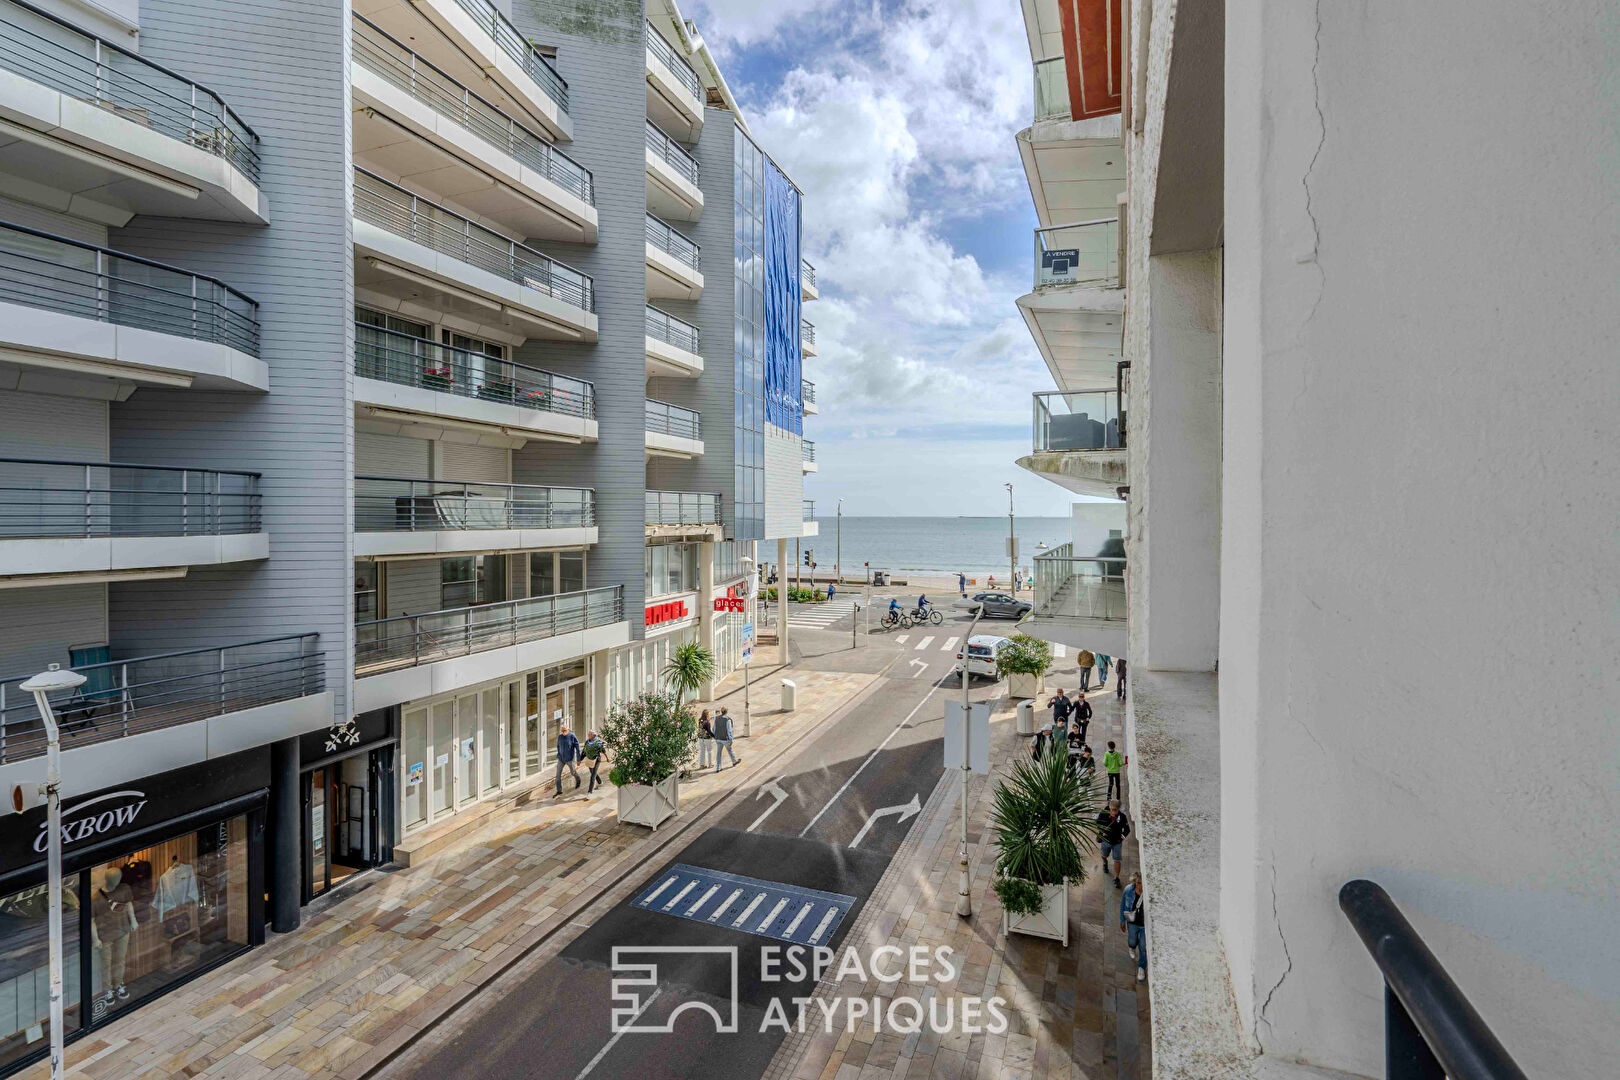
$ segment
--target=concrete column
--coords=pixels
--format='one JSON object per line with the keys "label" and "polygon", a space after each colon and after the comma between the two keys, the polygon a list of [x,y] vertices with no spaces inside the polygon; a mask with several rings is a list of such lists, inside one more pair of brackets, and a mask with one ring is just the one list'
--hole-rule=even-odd
{"label": "concrete column", "polygon": [[302,808],[300,789],[300,748],[298,738],[294,737],[272,743],[271,785],[270,862],[268,877],[272,899],[272,929],[280,934],[296,930],[300,922],[302,864],[301,836]]}
{"label": "concrete column", "polygon": [[590,693],[592,702],[593,726],[598,728],[606,718],[610,707],[609,694],[609,677],[611,662],[611,650],[603,649],[591,653]]}
{"label": "concrete column", "polygon": [[778,580],[777,584],[778,608],[777,614],[779,655],[783,663],[788,662],[788,649],[789,633],[786,602],[787,580],[782,568],[786,566],[787,551],[786,538],[777,540]]}
{"label": "concrete column", "polygon": [[[714,572],[714,542],[710,540],[699,544],[700,573],[698,594],[698,643],[713,656],[715,650],[715,636],[713,612]],[[715,682],[711,680],[699,686],[698,696],[705,700],[711,698]]]}

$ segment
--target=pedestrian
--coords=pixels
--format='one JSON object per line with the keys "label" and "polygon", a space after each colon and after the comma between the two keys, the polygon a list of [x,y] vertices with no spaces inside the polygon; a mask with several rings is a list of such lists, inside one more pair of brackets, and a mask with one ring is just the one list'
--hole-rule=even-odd
{"label": "pedestrian", "polygon": [[714,737],[708,709],[703,709],[698,722],[698,739],[700,759],[699,768],[707,768],[710,764],[710,754],[715,749],[713,742]]}
{"label": "pedestrian", "polygon": [[958,580],[959,590],[963,599],[967,598],[966,588],[967,580],[964,573],[959,571],[957,576]]}
{"label": "pedestrian", "polygon": [[1065,734],[1072,707],[1071,703],[1062,689],[1058,689],[1056,694],[1046,703],[1051,710],[1052,724],[1061,734]]}
{"label": "pedestrian", "polygon": [[1119,700],[1124,700],[1126,693],[1127,663],[1125,658],[1121,658],[1117,660],[1116,671],[1116,692]]}
{"label": "pedestrian", "polygon": [[836,582],[829,583],[827,591],[827,600],[831,601],[834,597],[836,593]]}
{"label": "pedestrian", "polygon": [[1120,929],[1127,934],[1127,945],[1136,960],[1138,969],[1136,978],[1139,983],[1146,980],[1147,954],[1145,936],[1145,920],[1146,904],[1145,891],[1140,872],[1135,872],[1131,877],[1130,883],[1123,892],[1120,909]]}
{"label": "pedestrian", "polygon": [[1102,689],[1106,682],[1111,662],[1111,658],[1106,654],[1096,653],[1098,677],[1097,688]]}
{"label": "pedestrian", "polygon": [[1107,744],[1107,749],[1103,761],[1104,768],[1108,776],[1108,787],[1107,796],[1122,798],[1121,777],[1121,770],[1123,762],[1121,754],[1116,750],[1114,741],[1110,740]]}
{"label": "pedestrian", "polygon": [[1052,726],[1050,721],[1037,731],[1032,753],[1034,760],[1038,761],[1042,758],[1046,742],[1051,736]]}
{"label": "pedestrian", "polygon": [[560,726],[556,746],[556,773],[554,798],[560,798],[562,793],[561,784],[563,769],[567,768],[573,777],[575,791],[579,788],[582,782],[575,764],[581,753],[580,743],[566,723]]}
{"label": "pedestrian", "polygon": [[1074,723],[1079,732],[1081,741],[1084,741],[1093,713],[1092,707],[1086,699],[1084,692],[1079,692],[1072,708],[1072,715]]}
{"label": "pedestrian", "polygon": [[1089,650],[1082,649],[1077,654],[1076,659],[1080,674],[1080,685],[1079,689],[1083,692],[1089,690],[1093,668],[1096,662],[1094,653]]}
{"label": "pedestrian", "polygon": [[1113,882],[1116,887],[1121,887],[1120,872],[1124,839],[1130,835],[1131,829],[1129,819],[1122,809],[1119,800],[1110,800],[1107,809],[1098,815],[1097,822],[1100,850],[1105,876],[1109,871],[1108,865],[1111,858],[1113,865],[1112,872]]}
{"label": "pedestrian", "polygon": [[598,774],[599,765],[606,759],[606,744],[594,730],[588,732],[587,738],[580,750],[584,760],[588,763],[589,779],[587,786],[587,794],[593,793],[595,787],[602,783]]}
{"label": "pedestrian", "polygon": [[1082,744],[1080,748],[1080,752],[1077,764],[1077,768],[1082,771],[1091,773],[1094,777],[1095,763],[1095,759],[1089,745]]}
{"label": "pedestrian", "polygon": [[735,755],[732,745],[734,735],[733,722],[726,707],[722,707],[712,726],[712,732],[715,745],[714,749],[716,773],[724,768],[721,758],[722,751],[730,755],[733,766],[740,764],[740,759]]}

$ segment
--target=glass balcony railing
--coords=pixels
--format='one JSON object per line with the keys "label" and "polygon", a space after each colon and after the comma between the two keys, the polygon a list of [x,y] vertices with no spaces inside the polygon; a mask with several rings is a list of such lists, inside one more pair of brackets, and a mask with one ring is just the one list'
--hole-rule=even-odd
{"label": "glass balcony railing", "polygon": [[801,380],[801,398],[804,403],[812,404],[816,403],[815,384],[808,380]]}
{"label": "glass balcony railing", "polygon": [[594,311],[593,279],[539,251],[485,227],[356,166],[354,170],[354,211],[356,218],[580,309]]}
{"label": "glass balcony railing", "polygon": [[359,532],[410,532],[447,530],[579,528],[595,525],[593,489],[494,483],[468,483],[362,476],[355,476],[355,530]]}
{"label": "glass balcony railing", "polygon": [[697,327],[673,316],[649,304],[646,308],[646,335],[693,354],[700,354],[700,335]]}
{"label": "glass balcony railing", "polygon": [[662,401],[647,399],[645,403],[645,428],[647,432],[664,434],[694,440],[702,439],[700,413]]}
{"label": "glass balcony railing", "polygon": [[807,462],[816,462],[815,442],[809,440],[803,440],[803,460]]}
{"label": "glass balcony railing", "polygon": [[1124,621],[1126,617],[1126,558],[1104,556],[1074,557],[1072,544],[1065,544],[1034,557],[1034,618],[1089,619]]}
{"label": "glass balcony railing", "polygon": [[109,323],[224,345],[256,357],[260,349],[257,303],[218,280],[159,263],[17,225],[0,223],[0,300]]}
{"label": "glass balcony railing", "polygon": [[662,160],[682,176],[695,185],[699,182],[699,163],[691,153],[660,130],[651,120],[646,120],[646,145]]}
{"label": "glass balcony railing", "polygon": [[1118,218],[1113,218],[1034,229],[1034,283],[1036,287],[1064,285],[1087,285],[1103,288],[1118,288],[1120,280]]}
{"label": "glass balcony railing", "polygon": [[1122,449],[1125,445],[1126,429],[1122,395],[1115,389],[1089,391],[1037,393],[1033,395],[1033,450],[1038,451],[1073,451]]}
{"label": "glass balcony railing", "polygon": [[211,89],[102,39],[83,32],[67,22],[19,0],[0,0],[0,67],[224,159],[252,182],[259,183],[259,138]]}
{"label": "glass balcony railing", "polygon": [[645,494],[645,524],[650,525],[705,525],[721,523],[721,499],[720,494],[647,490]]}
{"label": "glass balcony railing", "polygon": [[549,58],[540,53],[489,0],[456,0],[457,4],[492,38],[496,45],[520,66],[548,96],[554,100],[564,114],[569,107],[568,87]]}
{"label": "glass balcony railing", "polygon": [[356,60],[367,69],[523,163],[582,200],[594,205],[592,174],[552,144],[420,56],[361,15],[354,14],[353,52]]}
{"label": "glass balcony railing", "polygon": [[645,25],[646,44],[649,51],[663,63],[690,94],[701,101],[703,97],[701,81],[689,62],[678,54],[674,47],[648,21]]}
{"label": "glass balcony railing", "polygon": [[816,343],[816,333],[815,326],[807,320],[801,320],[801,336],[803,341],[812,345]]}
{"label": "glass balcony railing", "polygon": [[645,230],[648,243],[694,269],[700,269],[700,248],[697,244],[654,215],[648,213],[646,217]]}
{"label": "glass balcony railing", "polygon": [[[52,702],[64,750],[131,736],[323,692],[324,659],[316,632],[178,652],[114,659],[105,645],[71,650],[72,669],[87,679],[77,690],[60,693]],[[0,765],[45,754],[47,737],[33,697],[18,686],[37,672],[32,671],[0,679]]]}
{"label": "glass balcony railing", "polygon": [[802,520],[807,521],[813,521],[815,516],[813,500],[805,499],[802,503]]}
{"label": "glass balcony railing", "polygon": [[448,659],[620,622],[624,619],[622,586],[608,587],[359,623],[355,624],[355,674],[361,676]]}
{"label": "glass balcony railing", "polygon": [[0,539],[31,538],[85,538],[214,536],[258,532],[260,527],[259,473],[19,458],[0,458]]}
{"label": "glass balcony railing", "polygon": [[1067,120],[1071,118],[1068,81],[1063,56],[1054,57],[1034,62],[1034,120],[1062,119]]}
{"label": "glass balcony railing", "polygon": [[362,377],[530,409],[594,419],[594,384],[356,321],[355,374]]}

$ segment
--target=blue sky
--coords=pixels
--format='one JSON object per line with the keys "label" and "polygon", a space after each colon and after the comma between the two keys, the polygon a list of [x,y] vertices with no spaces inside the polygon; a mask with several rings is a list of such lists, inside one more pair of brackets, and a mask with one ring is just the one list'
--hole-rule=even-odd
{"label": "blue sky", "polygon": [[805,362],[822,411],[805,422],[822,470],[806,478],[806,495],[829,511],[840,496],[851,514],[993,514],[1005,511],[1004,482],[1014,482],[1020,512],[1065,514],[1074,497],[1013,464],[1030,447],[1030,392],[1050,388],[1050,379],[1013,302],[1030,288],[1030,233],[1035,217],[1013,136],[1030,122],[1033,77],[1019,6],[1000,0],[882,0],[863,3],[811,0],[691,0],[682,6],[714,50],[755,136],[805,191],[805,252],[818,269],[822,299],[807,306],[821,354]]}

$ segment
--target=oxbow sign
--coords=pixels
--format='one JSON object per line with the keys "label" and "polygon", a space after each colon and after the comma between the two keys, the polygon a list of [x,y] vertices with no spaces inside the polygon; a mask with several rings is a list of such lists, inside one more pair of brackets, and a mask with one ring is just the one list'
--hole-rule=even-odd
{"label": "oxbow sign", "polygon": [[[64,849],[71,845],[128,827],[133,824],[148,801],[144,792],[132,789],[112,792],[98,796],[64,809],[61,827],[61,841]],[[37,852],[45,853],[48,840],[46,823],[41,823],[32,848]]]}
{"label": "oxbow sign", "polygon": [[644,625],[652,626],[667,622],[685,618],[688,614],[687,606],[684,600],[649,605],[644,610]]}

